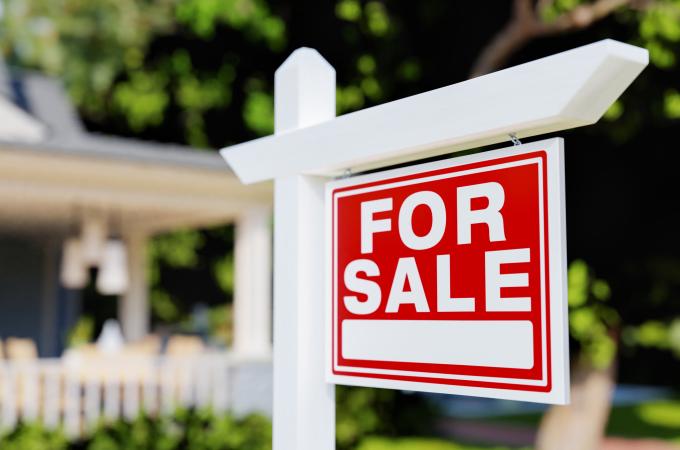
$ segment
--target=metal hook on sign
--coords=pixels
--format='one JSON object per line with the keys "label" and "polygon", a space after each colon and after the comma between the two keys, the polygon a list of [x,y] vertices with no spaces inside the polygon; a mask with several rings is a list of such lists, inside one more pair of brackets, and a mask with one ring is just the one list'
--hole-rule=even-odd
{"label": "metal hook on sign", "polygon": [[520,140],[517,137],[515,133],[509,133],[509,135],[510,139],[514,146],[517,146],[522,144]]}
{"label": "metal hook on sign", "polygon": [[352,176],[352,170],[351,168],[347,168],[340,177],[340,179],[343,179],[348,178]]}

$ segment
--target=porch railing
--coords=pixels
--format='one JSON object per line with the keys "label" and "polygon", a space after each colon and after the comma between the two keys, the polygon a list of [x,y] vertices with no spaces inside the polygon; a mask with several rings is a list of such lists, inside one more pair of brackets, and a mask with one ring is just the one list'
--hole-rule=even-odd
{"label": "porch railing", "polygon": [[248,361],[235,358],[224,351],[193,356],[171,357],[167,356],[155,357],[132,355],[123,355],[90,359],[41,359],[29,361],[7,361],[0,363],[0,429],[12,430],[21,419],[25,422],[40,422],[47,428],[62,427],[67,434],[73,437],[85,433],[101,420],[132,419],[142,412],[153,415],[170,413],[179,407],[211,408],[217,413],[231,410],[238,414],[256,411],[267,413],[271,412],[271,363],[267,361]]}

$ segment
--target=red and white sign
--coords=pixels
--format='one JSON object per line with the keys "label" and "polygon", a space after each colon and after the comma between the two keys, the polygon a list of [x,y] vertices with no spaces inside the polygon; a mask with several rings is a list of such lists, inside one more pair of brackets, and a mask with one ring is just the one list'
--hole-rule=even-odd
{"label": "red and white sign", "polygon": [[549,140],[330,182],[327,186],[328,251],[330,256],[328,292],[328,381],[333,383],[502,398],[560,404],[568,401],[569,386],[566,293],[565,230],[562,139]]}

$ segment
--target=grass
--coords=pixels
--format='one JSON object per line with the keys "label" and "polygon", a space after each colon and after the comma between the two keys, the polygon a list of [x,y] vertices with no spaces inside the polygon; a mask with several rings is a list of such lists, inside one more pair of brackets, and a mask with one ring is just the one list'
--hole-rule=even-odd
{"label": "grass", "polygon": [[660,400],[639,405],[614,408],[611,413],[607,431],[607,435],[634,438],[658,438],[680,443],[680,400]]}
{"label": "grass", "polygon": [[394,438],[370,437],[363,440],[356,450],[507,450],[507,447],[494,447],[474,445],[467,445],[454,443],[439,439],[429,438]]}
{"label": "grass", "polygon": [[[614,407],[611,412],[606,432],[607,436],[612,436],[630,438],[653,438],[669,440],[680,443],[680,399],[671,399],[653,401],[637,405]],[[498,417],[488,420],[493,423],[500,423],[512,425],[537,427],[541,418],[541,414],[524,414],[509,416]]]}
{"label": "grass", "polygon": [[[614,407],[611,413],[606,434],[610,436],[629,438],[653,438],[667,440],[680,444],[680,399],[669,399],[650,402],[638,405]],[[508,450],[508,447],[460,444],[434,438],[420,438],[414,437],[398,438],[370,437],[363,440],[356,450]],[[525,414],[492,418],[489,422],[511,425],[535,427],[539,425],[541,414]]]}

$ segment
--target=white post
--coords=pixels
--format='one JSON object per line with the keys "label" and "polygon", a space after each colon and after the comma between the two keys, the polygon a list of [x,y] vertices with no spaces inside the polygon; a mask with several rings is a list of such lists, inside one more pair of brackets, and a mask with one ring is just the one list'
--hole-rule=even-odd
{"label": "white post", "polygon": [[104,393],[104,407],[103,416],[110,421],[114,421],[118,419],[120,415],[120,390],[121,386],[118,380],[122,379],[122,370],[117,370],[112,367],[107,368],[109,372],[106,378],[105,376]]}
{"label": "white post", "polygon": [[77,437],[81,431],[81,425],[80,421],[81,417],[81,402],[80,385],[77,374],[72,371],[69,371],[64,381],[64,393],[65,397],[64,408],[64,430],[67,436],[71,438]]}
{"label": "white post", "polygon": [[0,416],[1,420],[0,424],[3,431],[10,431],[14,429],[18,420],[18,405],[17,401],[18,381],[17,374],[13,363],[0,363],[0,383],[2,394],[2,406]]}
{"label": "white post", "polygon": [[160,413],[171,414],[177,405],[177,375],[178,369],[175,360],[170,358],[165,358],[158,369],[161,388],[160,393],[161,397],[159,409]]}
{"label": "white post", "polygon": [[211,370],[213,381],[212,410],[219,414],[229,410],[232,402],[231,395],[234,376],[233,378],[234,367],[232,360],[220,357],[213,360],[211,364]]}
{"label": "white post", "polygon": [[138,379],[132,379],[128,378],[123,383],[123,415],[126,419],[131,420],[135,419],[140,412],[140,393],[141,385]]}
{"label": "white post", "polygon": [[150,366],[148,374],[144,377],[143,386],[143,411],[150,415],[155,414],[159,411],[158,402],[158,396],[160,380],[158,376],[156,363],[155,363]]}
{"label": "white post", "polygon": [[194,368],[194,372],[193,376],[196,383],[196,406],[202,409],[210,406],[212,391],[212,379],[211,364],[215,357],[213,354],[198,356],[197,363]]}
{"label": "white post", "polygon": [[101,415],[101,385],[99,380],[88,380],[85,385],[85,393],[83,403],[83,411],[84,421],[88,429],[94,429]]}
{"label": "white post", "polygon": [[40,405],[39,378],[39,367],[37,361],[27,361],[22,363],[18,366],[20,369],[21,389],[22,403],[22,417],[25,422],[33,422],[38,418]]}
{"label": "white post", "polygon": [[45,427],[51,430],[57,428],[60,420],[61,398],[61,394],[62,368],[60,364],[56,363],[49,363],[44,366],[44,370],[43,374],[44,378],[43,393],[43,411],[42,420]]}
{"label": "white post", "polygon": [[148,238],[146,234],[133,231],[126,235],[125,239],[128,256],[129,285],[127,291],[119,300],[118,316],[124,336],[127,341],[134,341],[142,338],[149,332],[150,316],[150,308],[148,296],[147,275],[147,248]]}
{"label": "white post", "polygon": [[250,207],[237,219],[235,232],[234,289],[234,351],[239,355],[260,357],[271,355],[271,242],[271,213],[268,207]]}
{"label": "white post", "polygon": [[[301,175],[293,175],[275,179],[275,188],[274,363],[273,450],[331,450],[335,448],[335,405],[334,386],[325,382],[324,373],[325,344],[324,329],[324,269],[325,265],[324,248],[320,243],[324,242],[324,178]],[[314,49],[302,48],[295,51],[275,73],[275,121],[277,134],[329,120],[335,116],[335,70]],[[324,152],[324,142],[319,142],[319,152]]]}

